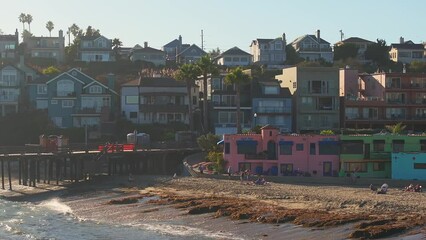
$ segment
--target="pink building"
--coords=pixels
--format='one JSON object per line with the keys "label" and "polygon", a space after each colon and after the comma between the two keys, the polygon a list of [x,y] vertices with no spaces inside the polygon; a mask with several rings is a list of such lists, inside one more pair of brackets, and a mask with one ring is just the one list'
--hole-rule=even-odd
{"label": "pink building", "polygon": [[335,135],[309,135],[279,134],[279,130],[268,125],[261,129],[261,134],[224,134],[224,159],[234,172],[249,169],[253,173],[257,174],[280,175],[293,175],[299,172],[304,172],[309,173],[313,176],[337,176],[339,169],[339,138]]}

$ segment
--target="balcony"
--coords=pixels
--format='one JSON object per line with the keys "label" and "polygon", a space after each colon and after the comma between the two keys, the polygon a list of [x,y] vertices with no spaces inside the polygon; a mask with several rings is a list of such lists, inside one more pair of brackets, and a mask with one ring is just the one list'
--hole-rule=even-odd
{"label": "balcony", "polygon": [[19,96],[17,95],[4,95],[0,94],[0,102],[17,102],[19,100]]}
{"label": "balcony", "polygon": [[159,112],[172,113],[181,112],[179,113],[184,113],[188,112],[188,105],[167,104],[141,104],[140,107],[140,111],[143,112]]}
{"label": "balcony", "polygon": [[289,113],[291,112],[291,108],[279,107],[257,107],[256,109],[256,113]]}
{"label": "balcony", "polygon": [[269,155],[268,151],[264,151],[256,154],[245,154],[245,160],[277,160],[277,157],[275,156],[269,156]]}

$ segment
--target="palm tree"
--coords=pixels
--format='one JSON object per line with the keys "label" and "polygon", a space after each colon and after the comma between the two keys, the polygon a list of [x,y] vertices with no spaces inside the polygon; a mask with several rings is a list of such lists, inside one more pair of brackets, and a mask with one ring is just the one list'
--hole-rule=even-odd
{"label": "palm tree", "polygon": [[402,122],[400,122],[394,125],[386,125],[385,128],[390,132],[393,134],[401,134],[406,127],[406,125],[402,125]]}
{"label": "palm tree", "polygon": [[175,78],[180,81],[185,81],[186,83],[187,92],[188,98],[188,105],[189,107],[188,112],[189,120],[190,132],[194,131],[193,111],[192,100],[192,87],[200,74],[200,69],[197,65],[193,64],[185,64],[181,66],[175,74]]}
{"label": "palm tree", "polygon": [[121,59],[120,55],[119,54],[119,49],[122,45],[122,43],[118,38],[114,38],[112,41],[112,45],[115,59],[117,60]]}
{"label": "palm tree", "polygon": [[208,109],[207,94],[208,96],[207,90],[208,78],[209,74],[212,76],[218,74],[218,69],[217,65],[213,62],[210,56],[211,55],[204,55],[197,63],[197,64],[201,70],[201,73],[203,77],[203,121],[204,125],[205,133],[207,133],[209,129],[208,120]]}
{"label": "palm tree", "polygon": [[242,133],[241,122],[240,118],[241,113],[240,106],[240,100],[241,86],[248,84],[250,81],[250,76],[243,72],[242,68],[238,67],[234,69],[225,77],[225,84],[230,85],[234,84],[236,89],[237,96],[236,97],[236,103],[237,111],[236,115],[237,127],[237,134]]}
{"label": "palm tree", "polygon": [[69,27],[69,31],[70,31],[74,38],[76,38],[80,30],[80,28],[74,23],[73,25]]}
{"label": "palm tree", "polygon": [[49,36],[51,37],[51,32],[54,28],[54,25],[52,21],[48,21],[46,24],[46,28],[47,28],[49,32]]}
{"label": "palm tree", "polygon": [[21,23],[22,21],[23,27],[23,32],[25,29],[26,15],[23,13],[21,13],[18,18]]}
{"label": "palm tree", "polygon": [[25,16],[25,20],[28,24],[30,34],[31,33],[31,29],[30,25],[33,20],[33,19],[32,15],[28,14]]}

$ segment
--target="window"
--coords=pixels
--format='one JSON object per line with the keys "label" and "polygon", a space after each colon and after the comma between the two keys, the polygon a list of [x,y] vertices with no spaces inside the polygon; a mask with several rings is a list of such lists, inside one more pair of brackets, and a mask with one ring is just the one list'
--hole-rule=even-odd
{"label": "window", "polygon": [[414,169],[426,169],[426,163],[414,163]]}
{"label": "window", "polygon": [[385,140],[374,140],[373,143],[373,151],[376,152],[384,152],[385,148]]}
{"label": "window", "polygon": [[316,155],[316,147],[315,143],[310,143],[310,155]]}
{"label": "window", "polygon": [[404,151],[404,140],[393,140],[392,143],[392,151],[395,152],[400,152]]}
{"label": "window", "polygon": [[323,141],[319,142],[319,155],[338,155],[339,153],[339,146],[337,142],[333,141]]}
{"label": "window", "polygon": [[224,146],[224,150],[225,154],[229,154],[230,152],[230,143],[229,142],[225,142]]}
{"label": "window", "polygon": [[74,92],[74,82],[70,80],[61,80],[57,82],[57,96],[63,97],[65,96],[69,96],[73,94]]}
{"label": "window", "polygon": [[248,58],[246,57],[241,57],[240,60],[242,62],[248,62]]}
{"label": "window", "polygon": [[256,146],[254,144],[238,143],[237,144],[237,153],[240,154],[256,154]]}
{"label": "window", "polygon": [[74,101],[72,100],[62,100],[62,107],[65,108],[70,108],[74,107]]}
{"label": "window", "polygon": [[385,163],[383,162],[376,162],[374,163],[373,164],[373,171],[384,171],[385,169]]}
{"label": "window", "polygon": [[125,103],[130,105],[130,104],[134,105],[138,104],[138,96],[126,96],[125,99]]}
{"label": "window", "polygon": [[136,119],[137,117],[137,112],[131,112],[130,111],[129,116],[131,119]]}
{"label": "window", "polygon": [[224,58],[226,62],[231,62],[232,58],[230,57],[226,57]]}
{"label": "window", "polygon": [[293,83],[293,88],[297,88],[297,82],[295,80]]}
{"label": "window", "polygon": [[48,107],[48,100],[36,100],[36,109],[47,109]]}
{"label": "window", "polygon": [[347,171],[354,172],[367,172],[367,163],[362,163],[358,162],[356,163],[347,163]]}
{"label": "window", "polygon": [[51,100],[51,104],[54,105],[58,104],[58,101],[56,100]]}
{"label": "window", "polygon": [[294,174],[293,173],[293,164],[281,164],[280,167],[280,173],[285,176],[288,175]]}
{"label": "window", "polygon": [[363,119],[378,119],[378,109],[376,108],[364,108],[363,111]]}
{"label": "window", "polygon": [[304,148],[304,144],[300,143],[299,143],[297,144],[296,145],[296,151],[303,151]]}
{"label": "window", "polygon": [[346,119],[355,119],[359,117],[359,115],[358,108],[352,108],[348,107],[346,108],[345,109],[345,115]]}
{"label": "window", "polygon": [[37,94],[46,94],[47,92],[47,85],[43,84],[37,84]]}
{"label": "window", "polygon": [[424,152],[426,151],[426,140],[420,140],[420,149],[423,153]]}
{"label": "window", "polygon": [[363,154],[363,141],[361,140],[344,140],[342,141],[341,142],[341,153],[344,154]]}
{"label": "window", "polygon": [[292,155],[292,145],[288,144],[282,144],[278,145],[280,146],[280,155]]}
{"label": "window", "polygon": [[266,95],[273,94],[279,94],[279,87],[277,86],[265,86],[264,89],[264,94],[268,94]]}
{"label": "window", "polygon": [[233,57],[233,62],[239,62],[240,60],[240,58],[238,57]]}
{"label": "window", "polygon": [[96,94],[100,94],[102,93],[102,89],[101,86],[97,85],[93,85],[95,86],[91,86],[89,89],[89,93]]}
{"label": "window", "polygon": [[312,97],[302,97],[302,104],[312,104]]}

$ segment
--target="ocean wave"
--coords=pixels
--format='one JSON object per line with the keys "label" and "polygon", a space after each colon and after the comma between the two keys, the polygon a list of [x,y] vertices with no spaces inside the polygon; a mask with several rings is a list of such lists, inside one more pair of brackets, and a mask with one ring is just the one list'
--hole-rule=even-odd
{"label": "ocean wave", "polygon": [[37,206],[45,207],[49,209],[57,212],[62,213],[65,215],[71,214],[73,213],[71,208],[65,204],[61,202],[58,198],[54,198],[42,202]]}
{"label": "ocean wave", "polygon": [[177,225],[160,223],[152,224],[147,224],[145,223],[137,225],[150,231],[154,231],[159,233],[172,235],[176,236],[187,237],[202,237],[216,239],[242,240],[245,239],[232,235],[231,233],[217,232],[209,231],[204,229],[185,226],[183,225]]}

